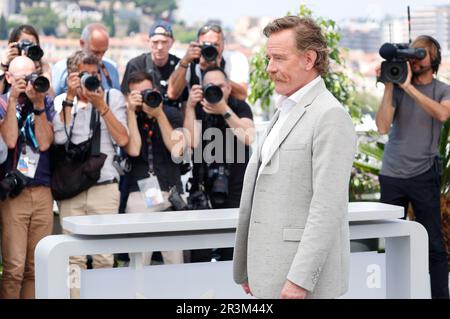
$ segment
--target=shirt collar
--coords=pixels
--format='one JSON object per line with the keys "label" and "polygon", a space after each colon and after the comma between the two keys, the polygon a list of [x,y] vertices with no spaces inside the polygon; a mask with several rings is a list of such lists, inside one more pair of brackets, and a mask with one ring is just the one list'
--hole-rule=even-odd
{"label": "shirt collar", "polygon": [[310,89],[317,84],[321,80],[321,76],[317,76],[317,77],[306,85],[301,88],[288,97],[286,96],[280,95],[276,103],[277,107],[281,110],[279,111],[285,111],[286,109],[290,109],[294,106],[297,105]]}

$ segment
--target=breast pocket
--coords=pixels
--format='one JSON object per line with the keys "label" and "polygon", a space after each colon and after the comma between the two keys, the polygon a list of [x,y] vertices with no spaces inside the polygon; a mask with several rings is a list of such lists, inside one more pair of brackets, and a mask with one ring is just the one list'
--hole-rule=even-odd
{"label": "breast pocket", "polygon": [[303,235],[304,229],[302,228],[284,228],[283,231],[283,240],[286,241],[301,241],[301,239]]}
{"label": "breast pocket", "polygon": [[307,145],[308,144],[300,143],[285,143],[281,145],[281,149],[285,151],[294,151],[305,150]]}

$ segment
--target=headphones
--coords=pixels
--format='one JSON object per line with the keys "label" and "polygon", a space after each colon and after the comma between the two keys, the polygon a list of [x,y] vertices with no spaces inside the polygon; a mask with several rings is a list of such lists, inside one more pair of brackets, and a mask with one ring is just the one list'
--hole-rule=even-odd
{"label": "headphones", "polygon": [[437,40],[434,38],[430,36],[426,35],[422,35],[417,38],[423,38],[427,40],[433,44],[436,48],[437,50],[437,54],[436,58],[431,61],[431,66],[434,73],[437,73],[442,60],[441,51],[441,47]]}

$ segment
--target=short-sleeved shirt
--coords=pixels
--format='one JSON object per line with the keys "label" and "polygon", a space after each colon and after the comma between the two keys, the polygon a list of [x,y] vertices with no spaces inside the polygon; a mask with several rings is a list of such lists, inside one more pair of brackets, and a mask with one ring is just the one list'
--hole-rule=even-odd
{"label": "short-sleeved shirt", "polygon": [[[240,196],[242,189],[243,180],[246,168],[249,160],[250,150],[249,146],[242,143],[229,129],[228,125],[221,115],[210,115],[205,113],[201,105],[197,105],[195,111],[196,115],[196,119],[202,121],[202,137],[207,136],[204,134],[210,125],[220,130],[223,138],[222,144],[223,150],[215,150],[215,152],[221,152],[222,158],[212,155],[222,163],[226,163],[229,170],[229,195],[236,196]],[[250,106],[244,101],[235,99],[234,97],[229,97],[228,104],[232,111],[240,118],[247,118],[253,120],[253,115]],[[202,159],[205,160],[203,155],[208,154],[205,150],[209,142],[202,138],[198,150],[194,150],[193,169],[193,174],[194,180],[198,178],[200,166],[196,159],[196,152],[201,151]]]}
{"label": "short-sleeved shirt", "polygon": [[[66,128],[68,133],[75,117],[75,121],[73,128],[71,142],[75,144],[79,144],[87,140],[92,136],[90,127],[91,111],[93,106],[89,103],[85,108],[77,108],[77,98],[75,98],[72,110],[72,115],[70,123],[66,127],[60,118],[59,114],[54,117],[53,121],[55,136],[55,144],[62,145],[67,142]],[[118,144],[113,139],[103,118],[100,118],[100,152],[107,155],[104,165],[101,170],[100,177],[98,183],[115,180],[119,180],[119,174],[113,165],[113,160],[115,153],[114,144]],[[125,98],[119,90],[111,89],[109,92],[109,105],[110,111],[116,118],[128,131],[127,120],[127,111]],[[58,113],[62,111],[62,101],[66,98],[66,93],[55,97],[55,108]],[[76,112],[76,117],[73,116]],[[106,99],[106,91],[105,96]]]}
{"label": "short-sleeved shirt", "polygon": [[[39,152],[37,141],[35,134],[34,114],[32,113],[33,107],[32,103],[28,100],[25,101],[27,102],[16,105],[16,113],[18,118],[19,132],[18,140],[15,148],[8,151],[8,156],[2,170],[5,173],[14,170],[24,144],[25,143],[40,154],[39,159],[34,178],[29,180],[28,186],[50,186],[51,177],[50,164],[50,151]],[[45,109],[45,114],[49,122],[52,122],[55,116],[54,104],[52,97],[46,96],[44,101]],[[9,94],[0,95],[0,120],[6,116],[6,107],[9,96]]]}
{"label": "short-sleeved shirt", "polygon": [[[223,59],[225,63],[224,70],[230,80],[237,83],[244,83],[248,84],[249,80],[249,64],[247,59],[243,53],[236,51],[224,51],[222,55]],[[195,64],[195,72],[200,82],[200,85],[202,85],[202,73],[199,64]],[[191,68],[188,68],[186,74],[186,81],[189,85],[191,78]]]}
{"label": "short-sleeved shirt", "polygon": [[[135,192],[140,190],[136,181],[149,177],[149,158],[148,153],[149,149],[148,145],[151,144],[151,148],[153,157],[153,168],[161,190],[165,191],[169,191],[171,187],[176,186],[179,193],[183,193],[183,188],[181,182],[181,177],[179,165],[173,161],[171,154],[164,143],[161,131],[158,124],[155,119],[149,119],[144,113],[140,112],[137,115],[138,126],[142,141],[141,151],[139,157],[130,157],[132,165],[132,171],[129,173],[128,186],[130,192]],[[164,105],[163,109],[166,116],[173,129],[181,128],[183,125],[183,120],[181,110],[170,106]]]}
{"label": "short-sleeved shirt", "polygon": [[[55,92],[55,95],[59,95],[67,91],[67,79],[68,75],[67,70],[67,58],[58,62],[53,66],[52,71],[52,85]],[[102,87],[106,90],[113,88],[120,90],[120,84],[118,71],[115,63],[108,59],[104,58],[101,60],[109,74],[111,84],[105,75],[105,74],[102,68],[98,68],[102,78]]]}
{"label": "short-sleeved shirt", "polygon": [[[169,54],[169,58],[167,62],[164,66],[160,67],[153,64],[153,68],[156,68],[160,75],[159,81],[155,85],[159,92],[165,96],[165,105],[172,106],[180,107],[180,103],[186,101],[188,97],[188,93],[187,89],[184,90],[180,98],[176,100],[171,100],[167,98],[168,81],[173,71],[174,71],[180,60],[176,55]],[[129,94],[129,89],[128,85],[129,77],[133,72],[140,71],[145,71],[151,74],[154,81],[157,81],[155,74],[155,70],[152,69],[152,64],[150,61],[151,57],[151,53],[144,53],[134,58],[128,62],[126,68],[123,79],[121,85],[121,90],[124,95]]]}
{"label": "short-sleeved shirt", "polygon": [[[394,88],[392,105],[395,109],[394,117],[390,133],[388,142],[385,147],[384,155],[381,172],[382,175],[399,178],[408,178],[417,176],[427,171],[432,167],[435,158],[438,154],[438,146],[441,130],[443,123],[431,116],[405,92],[396,85]],[[450,86],[438,80],[434,79],[431,84],[421,85],[414,85],[414,87],[426,96],[438,102],[450,100]]]}

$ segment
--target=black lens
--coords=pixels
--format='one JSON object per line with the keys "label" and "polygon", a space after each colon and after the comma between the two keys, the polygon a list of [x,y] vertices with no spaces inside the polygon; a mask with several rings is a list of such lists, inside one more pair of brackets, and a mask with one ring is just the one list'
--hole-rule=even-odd
{"label": "black lens", "polygon": [[148,105],[149,107],[156,108],[162,103],[163,99],[162,95],[157,91],[152,90],[148,89],[150,90],[145,90],[141,92],[144,103]]}
{"label": "black lens", "polygon": [[208,103],[212,104],[216,104],[221,101],[223,97],[223,93],[221,88],[218,86],[211,84],[209,84],[205,87],[204,92],[204,97]]}
{"label": "black lens", "polygon": [[400,72],[400,69],[397,67],[392,67],[390,71],[391,76],[398,76]]}
{"label": "black lens", "polygon": [[209,62],[215,61],[217,59],[218,53],[218,52],[215,46],[211,45],[203,45],[202,48],[201,53],[205,60]]}
{"label": "black lens", "polygon": [[47,78],[43,76],[40,76],[38,77],[32,81],[32,84],[34,88],[37,92],[44,93],[48,91],[50,87],[50,83],[48,79]]}
{"label": "black lens", "polygon": [[100,80],[96,77],[98,76],[90,75],[90,74],[86,72],[85,74],[84,71],[81,75],[81,83],[87,90],[92,91],[96,91],[100,86]]}
{"label": "black lens", "polygon": [[26,51],[26,54],[30,59],[34,61],[38,61],[43,57],[44,53],[40,46],[36,45],[30,45]]}

